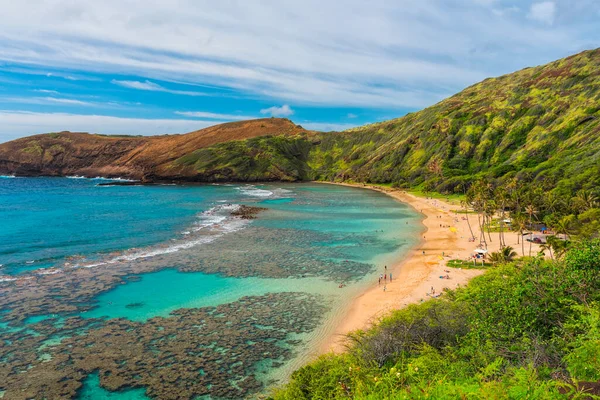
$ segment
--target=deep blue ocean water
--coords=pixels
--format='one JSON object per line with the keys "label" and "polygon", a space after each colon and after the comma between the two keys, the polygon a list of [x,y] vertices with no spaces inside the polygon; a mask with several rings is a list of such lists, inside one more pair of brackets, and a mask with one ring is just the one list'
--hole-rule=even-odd
{"label": "deep blue ocean water", "polygon": [[[80,315],[85,317],[124,318],[142,322],[156,316],[166,317],[175,309],[204,307],[233,302],[245,296],[269,293],[300,291],[325,295],[332,309],[320,327],[307,336],[305,347],[297,350],[298,358],[279,372],[264,371],[265,376],[283,377],[304,359],[300,355],[311,353],[306,348],[331,332],[344,309],[355,296],[375,281],[383,266],[399,260],[417,242],[421,229],[419,216],[408,207],[380,193],[361,189],[319,184],[214,185],[194,186],[99,186],[104,180],[57,178],[0,178],[0,279],[9,280],[52,269],[89,268],[105,268],[118,259],[132,263],[163,262],[157,272],[142,274],[135,280],[99,294],[92,309]],[[291,262],[294,268],[309,271],[306,277],[237,276],[227,269],[242,263],[273,268],[284,262]],[[143,391],[109,392],[99,386],[98,377],[90,374],[80,394],[80,398],[143,398]],[[355,277],[343,292],[338,289],[338,278],[332,279],[331,262],[373,266],[363,276]],[[260,206],[268,209],[250,221],[229,220],[228,211],[240,204]],[[214,267],[210,272],[181,272],[176,269],[193,258]],[[41,315],[28,318],[27,323],[36,322],[48,316]],[[203,233],[214,229],[216,234]]]}

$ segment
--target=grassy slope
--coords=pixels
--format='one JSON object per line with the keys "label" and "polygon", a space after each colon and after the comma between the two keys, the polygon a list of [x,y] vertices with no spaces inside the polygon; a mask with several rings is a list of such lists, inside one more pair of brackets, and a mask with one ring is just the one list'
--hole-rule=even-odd
{"label": "grassy slope", "polygon": [[[175,164],[194,165],[199,173],[208,176],[225,170],[229,179],[273,179],[272,171],[261,163],[252,161],[257,155],[266,154],[274,160],[274,167],[287,179],[349,180],[362,182],[393,183],[407,187],[417,187],[452,192],[479,174],[501,179],[518,175],[532,179],[546,179],[557,185],[559,191],[572,192],[580,189],[600,186],[600,49],[586,52],[542,66],[483,81],[427,109],[393,120],[358,128],[342,133],[329,133],[291,138],[263,138],[259,146],[255,140],[220,146],[177,160]],[[289,152],[291,148],[303,149]]]}
{"label": "grassy slope", "polygon": [[[398,119],[353,130],[344,134],[328,136],[312,158],[312,166],[326,178],[349,177],[376,182],[397,182],[413,186],[426,182],[439,191],[452,190],[459,183],[479,173],[485,173],[497,177],[516,174],[530,174],[539,179],[547,178],[567,186],[599,186],[600,175],[600,50],[586,52],[542,66],[483,81],[425,110]],[[336,160],[327,161],[326,154],[340,154]]]}

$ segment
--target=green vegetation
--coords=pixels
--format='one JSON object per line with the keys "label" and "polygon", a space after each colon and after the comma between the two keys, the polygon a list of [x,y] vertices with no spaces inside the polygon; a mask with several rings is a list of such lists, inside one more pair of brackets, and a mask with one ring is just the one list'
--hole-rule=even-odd
{"label": "green vegetation", "polygon": [[240,141],[233,141],[222,143],[206,148],[198,150],[176,160],[174,165],[194,168],[198,175],[206,179],[218,181],[234,180],[251,181],[265,181],[269,180],[294,181],[310,179],[310,172],[306,163],[311,146],[311,142],[304,136],[264,136]]}
{"label": "green vegetation", "polygon": [[[450,292],[442,297],[392,313],[372,329],[351,334],[346,354],[325,356],[294,373],[290,383],[273,394],[276,399],[391,398],[508,398],[546,399],[565,398],[592,398],[581,393],[589,388],[600,394],[600,360],[600,160],[600,49],[479,83],[433,106],[404,117],[343,132],[313,133],[262,137],[218,144],[192,153],[176,160],[172,166],[194,171],[199,180],[263,181],[268,180],[314,180],[362,183],[405,189],[429,197],[447,197],[464,208],[456,217],[469,219],[469,226],[478,224],[481,235],[472,239],[484,246],[497,239],[501,250],[490,255],[488,271],[465,288]],[[552,257],[548,260],[535,253],[525,239],[539,240],[525,234],[547,228],[551,235],[543,238],[542,252]],[[506,246],[505,234],[519,235],[519,244],[515,250]],[[471,262],[451,260],[449,266],[471,267]]]}
{"label": "green vegetation", "polygon": [[481,260],[476,260],[476,264],[472,261],[462,260],[456,259],[452,259],[447,261],[446,265],[451,268],[474,269],[481,269],[492,266],[492,264],[488,262],[481,263]]}
{"label": "green vegetation", "polygon": [[[596,192],[582,189],[572,196],[561,196],[552,191],[552,185],[548,182],[542,182],[535,186],[516,178],[502,183],[493,183],[484,179],[476,180],[466,192],[465,199],[462,203],[464,211],[475,210],[477,220],[467,214],[461,215],[470,223],[476,223],[479,228],[480,236],[472,239],[487,248],[488,243],[497,240],[500,244],[501,251],[493,256],[493,262],[511,261],[518,254],[506,246],[506,235],[511,231],[516,234],[521,245],[520,252],[522,256],[532,256],[532,241],[539,240],[543,252],[547,252],[550,257],[561,256],[569,247],[574,240],[589,239],[600,237],[600,202]],[[546,235],[534,236],[529,233],[545,229]],[[529,243],[525,244],[526,238]]]}
{"label": "green vegetation", "polygon": [[35,140],[34,140],[27,142],[27,147],[23,148],[21,151],[24,153],[28,153],[34,155],[42,155],[44,150],[43,149],[39,142]]}
{"label": "green vegetation", "polygon": [[394,312],[371,329],[350,334],[348,351],[340,355],[326,355],[295,372],[287,385],[273,392],[274,399],[333,399],[340,398],[373,399],[389,398],[396,399],[470,399],[483,398],[506,399],[585,399],[598,398],[600,375],[600,240],[578,243],[559,260],[532,258],[495,267],[473,281],[465,288],[446,292],[444,296]]}
{"label": "green vegetation", "polygon": [[[501,77],[487,79],[427,109],[397,119],[353,129],[346,132],[317,133],[308,137],[288,136],[265,138],[262,143],[264,154],[274,158],[286,179],[340,181],[392,184],[396,187],[446,194],[461,194],[476,180],[483,178],[501,183],[515,178],[535,184],[543,184],[558,196],[571,196],[581,189],[590,190],[600,186],[600,106],[600,49],[586,52],[539,67],[529,68]],[[205,174],[207,162],[212,170],[228,170],[230,180],[243,180],[248,177],[270,180],[274,172],[256,160],[256,140],[238,142],[230,147],[219,146],[198,156],[207,158],[206,162],[199,160],[199,174]],[[301,146],[303,151],[294,152],[286,151],[287,146]],[[234,167],[229,166],[231,158],[239,160]]]}

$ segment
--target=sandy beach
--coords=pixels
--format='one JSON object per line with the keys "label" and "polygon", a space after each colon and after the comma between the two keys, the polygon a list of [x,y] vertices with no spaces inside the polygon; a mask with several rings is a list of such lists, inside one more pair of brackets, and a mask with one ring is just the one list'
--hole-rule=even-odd
{"label": "sandy beach", "polygon": [[[403,191],[371,186],[345,184],[379,191],[413,207],[417,211],[423,214],[425,230],[420,242],[402,262],[388,267],[388,273],[392,273],[393,281],[379,285],[377,281],[366,291],[355,299],[331,338],[323,342],[319,353],[343,351],[346,334],[355,330],[367,328],[389,312],[409,305],[430,299],[430,294],[432,287],[436,294],[442,293],[445,288],[453,289],[466,284],[470,279],[483,273],[482,269],[470,269],[450,268],[445,265],[451,259],[467,259],[471,257],[478,243],[468,241],[471,236],[467,221],[463,219],[464,214],[455,214],[456,210],[461,211],[459,206],[450,204],[444,201],[419,197]],[[518,234],[509,231],[505,235],[507,244],[520,254],[521,246],[517,244]],[[488,242],[488,252],[494,252],[499,250],[498,234],[492,233],[492,243]],[[476,214],[469,214],[469,218],[475,237],[479,237]],[[539,248],[533,244],[532,254],[536,254]],[[527,254],[529,247],[529,242],[525,246]],[[448,275],[449,279],[439,278]],[[382,267],[381,274],[385,273]]]}

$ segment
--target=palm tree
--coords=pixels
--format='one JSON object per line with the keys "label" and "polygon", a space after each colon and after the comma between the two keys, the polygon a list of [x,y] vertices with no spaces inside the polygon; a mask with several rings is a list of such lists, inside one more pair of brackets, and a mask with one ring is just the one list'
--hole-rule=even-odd
{"label": "palm tree", "polygon": [[[534,206],[531,204],[526,207],[526,213],[528,214],[529,218],[529,228],[531,231],[532,221],[532,217],[536,215],[537,211]],[[531,237],[529,241],[529,256],[531,256],[532,243],[533,235],[531,235]]]}
{"label": "palm tree", "polygon": [[562,240],[557,237],[552,235],[547,237],[547,244],[552,252],[553,251],[557,259],[559,259],[565,254],[568,249],[570,242],[566,240]]}
{"label": "palm tree", "polygon": [[470,197],[472,200],[472,205],[473,209],[477,212],[478,222],[478,226],[480,231],[479,236],[479,242],[484,244],[487,249],[487,243],[485,238],[484,221],[482,221],[482,215],[484,215],[485,209],[485,201],[483,195],[481,191],[481,182],[478,182],[470,188]]}
{"label": "palm tree", "polygon": [[552,192],[550,192],[544,199],[544,203],[545,209],[547,214],[554,214],[565,209],[565,203],[562,197]]}
{"label": "palm tree", "polygon": [[544,243],[540,245],[541,253],[545,255],[545,251],[548,251],[552,260],[554,260],[554,258],[552,250],[552,246],[549,242],[549,238],[554,236],[550,236],[546,237],[546,243]]}
{"label": "palm tree", "polygon": [[470,189],[473,201],[473,208],[478,214],[478,222],[480,230],[480,242],[484,244],[487,250],[487,242],[485,236],[485,226],[488,225],[488,236],[490,235],[489,230],[489,225],[487,222],[488,219],[491,195],[493,188],[492,184],[483,179],[479,179]]}
{"label": "palm tree", "polygon": [[465,216],[471,236],[474,240],[474,235],[470,222],[468,215],[468,207],[472,202],[472,193],[469,191],[465,190],[463,184],[458,187],[464,191],[465,199],[460,202],[461,206],[464,207]]}
{"label": "palm tree", "polygon": [[488,237],[491,244],[492,241],[491,234],[491,222],[496,211],[497,207],[495,201],[491,199],[486,200],[485,211],[485,216],[488,233]]}
{"label": "palm tree", "polygon": [[467,199],[461,201],[461,206],[465,207],[464,208],[465,216],[466,222],[467,220],[468,227],[470,231],[471,237],[474,238],[474,234],[468,217],[468,203],[469,205],[468,196]]}
{"label": "palm tree", "polygon": [[509,262],[513,260],[518,254],[516,253],[512,247],[508,246],[501,248],[499,252],[495,252],[490,255],[490,261],[495,264],[500,263]]}
{"label": "palm tree", "polygon": [[593,192],[583,189],[578,191],[576,195],[573,199],[575,206],[579,212],[584,212],[588,210],[588,209],[596,207],[598,203],[598,198]]}
{"label": "palm tree", "polygon": [[557,233],[565,235],[565,239],[567,240],[569,239],[569,235],[571,231],[571,227],[575,219],[575,215],[568,215],[570,216],[565,216],[559,219],[556,223],[556,231]]}
{"label": "palm tree", "polygon": [[519,242],[519,237],[522,248],[522,254],[524,257],[524,247],[523,232],[526,228],[526,216],[522,213],[514,213],[514,214],[511,218],[514,226],[518,228],[519,235],[518,238],[518,244]]}
{"label": "palm tree", "polygon": [[499,239],[501,248],[507,245],[506,244],[504,238],[504,227],[505,213],[507,197],[507,193],[505,189],[501,187],[498,187],[495,192],[495,196],[497,199],[497,203],[499,207],[500,215],[500,224]]}

